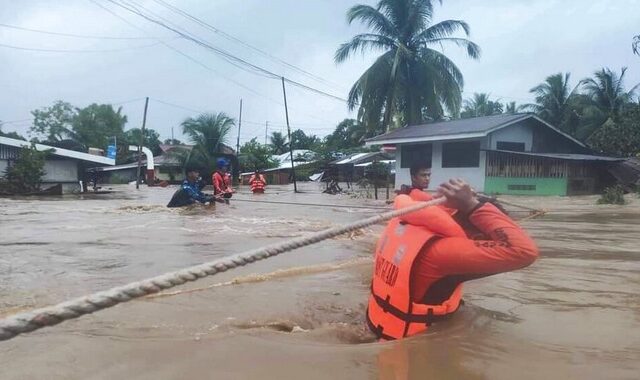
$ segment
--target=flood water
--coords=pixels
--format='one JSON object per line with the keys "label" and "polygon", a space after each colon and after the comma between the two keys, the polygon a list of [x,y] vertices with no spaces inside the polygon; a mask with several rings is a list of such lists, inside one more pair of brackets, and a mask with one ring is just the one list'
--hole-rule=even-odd
{"label": "flood water", "polygon": [[[434,326],[427,334],[397,342],[374,343],[364,327],[364,310],[367,299],[373,247],[382,225],[339,237],[173,289],[167,295],[137,300],[0,343],[0,379],[361,379],[640,379],[640,199],[630,194],[627,206],[595,206],[596,197],[506,197],[509,201],[550,211],[544,217],[521,222],[541,248],[541,258],[528,269],[469,282],[466,286],[465,307],[450,320]],[[382,207],[385,202],[320,194],[318,186],[305,184],[305,193],[293,194],[288,187],[270,186],[264,196],[251,196],[245,186],[230,204],[179,210],[164,207],[175,189],[116,186],[114,194],[38,199],[0,199],[0,317],[167,272],[374,215],[382,210],[340,206],[348,205]],[[332,204],[324,207],[244,202],[239,199]]]}

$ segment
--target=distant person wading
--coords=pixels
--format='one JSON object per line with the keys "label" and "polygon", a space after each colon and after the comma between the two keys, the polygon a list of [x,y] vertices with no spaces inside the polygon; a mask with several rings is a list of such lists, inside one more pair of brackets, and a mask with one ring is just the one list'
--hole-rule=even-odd
{"label": "distant person wading", "polygon": [[233,191],[230,185],[230,176],[228,181],[224,178],[226,178],[228,164],[227,160],[223,159],[218,159],[216,163],[217,170],[212,174],[212,182],[214,190],[214,195],[219,198],[223,198],[228,199],[232,197]]}
{"label": "distant person wading", "polygon": [[213,196],[203,193],[202,189],[204,186],[200,177],[199,169],[193,167],[189,167],[185,170],[187,178],[183,182],[181,186],[174,194],[167,207],[181,207],[190,205],[198,202],[203,204],[212,202],[215,200]]}
{"label": "distant person wading", "polygon": [[257,194],[255,193],[259,193],[261,194],[265,192],[266,185],[267,183],[265,178],[263,174],[261,174],[259,170],[256,170],[252,175],[249,180],[249,182],[252,193]]}

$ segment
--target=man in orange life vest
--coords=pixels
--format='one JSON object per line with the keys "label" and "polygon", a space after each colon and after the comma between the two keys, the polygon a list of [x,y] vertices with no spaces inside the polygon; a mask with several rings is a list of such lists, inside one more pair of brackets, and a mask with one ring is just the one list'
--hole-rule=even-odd
{"label": "man in orange life vest", "polygon": [[249,182],[251,190],[254,193],[264,193],[266,185],[266,181],[264,177],[259,171],[260,170],[256,170],[254,174],[250,177]]}
{"label": "man in orange life vest", "polygon": [[223,198],[227,199],[232,197],[232,191],[226,183],[225,178],[226,168],[228,164],[225,159],[221,158],[216,161],[217,170],[212,174],[212,184],[214,188],[214,195],[218,198]]}
{"label": "man in orange life vest", "polygon": [[[478,200],[468,184],[458,179],[453,179],[438,187],[438,195],[446,197],[445,207],[433,206],[390,220],[376,247],[373,278],[367,312],[367,321],[370,329],[382,340],[398,339],[424,332],[432,323],[447,317],[456,312],[462,301],[462,282],[526,267],[535,261],[538,255],[538,250],[535,244],[519,226],[493,204]],[[396,209],[408,207],[431,196],[414,188],[408,195],[402,194],[397,196],[394,203]]]}

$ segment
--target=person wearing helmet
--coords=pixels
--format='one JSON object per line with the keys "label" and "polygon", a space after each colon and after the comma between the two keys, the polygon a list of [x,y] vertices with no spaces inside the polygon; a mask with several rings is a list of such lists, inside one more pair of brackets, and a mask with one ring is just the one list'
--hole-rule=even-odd
{"label": "person wearing helmet", "polygon": [[167,207],[173,208],[174,207],[181,207],[193,204],[197,202],[204,204],[213,202],[215,200],[213,196],[206,194],[201,191],[201,187],[198,182],[199,178],[199,169],[192,167],[187,167],[185,171],[186,177],[181,186],[174,194]]}
{"label": "person wearing helmet", "polygon": [[232,197],[232,191],[227,184],[225,180],[226,170],[228,163],[226,159],[221,158],[216,161],[216,165],[217,169],[212,175],[212,182],[214,189],[214,195],[219,198],[228,199]]}

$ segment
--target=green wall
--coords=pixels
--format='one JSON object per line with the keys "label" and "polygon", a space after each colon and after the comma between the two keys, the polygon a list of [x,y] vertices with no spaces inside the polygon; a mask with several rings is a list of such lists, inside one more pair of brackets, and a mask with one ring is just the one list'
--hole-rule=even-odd
{"label": "green wall", "polygon": [[[567,195],[567,178],[528,178],[506,177],[486,177],[484,192],[488,194],[493,194],[497,193],[501,194],[524,195]],[[509,189],[509,185],[524,186],[535,185],[535,190],[517,189]]]}

